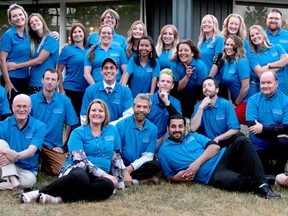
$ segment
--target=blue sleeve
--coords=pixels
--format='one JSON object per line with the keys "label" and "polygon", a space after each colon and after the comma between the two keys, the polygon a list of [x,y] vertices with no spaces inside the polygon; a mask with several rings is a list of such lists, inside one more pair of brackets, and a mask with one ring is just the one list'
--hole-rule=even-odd
{"label": "blue sleeve", "polygon": [[11,113],[9,106],[9,103],[7,97],[6,90],[0,86],[0,116]]}
{"label": "blue sleeve", "polygon": [[[171,176],[174,176],[176,173],[173,168],[173,166],[171,166],[169,162],[169,158],[166,158],[167,154],[166,155],[162,153],[161,146],[158,152],[158,159],[161,165],[163,176],[164,174],[165,178],[167,178]],[[164,148],[163,152],[165,150]]]}
{"label": "blue sleeve", "polygon": [[159,77],[160,73],[160,64],[158,58],[156,58],[156,64],[154,69],[153,70],[153,77]]}
{"label": "blue sleeve", "polygon": [[59,42],[55,39],[50,36],[46,36],[48,37],[45,40],[44,47],[43,45],[43,50],[44,50],[50,53],[51,54],[58,52],[59,48]]}
{"label": "blue sleeve", "polygon": [[211,141],[211,139],[201,134],[194,132],[193,135],[196,139],[199,144],[202,145],[203,148],[206,148],[206,144]]}
{"label": "blue sleeve", "polygon": [[240,129],[240,127],[237,116],[233,107],[231,103],[229,101],[226,106],[226,110],[227,118],[225,119],[229,120],[227,122],[228,129]]}
{"label": "blue sleeve", "polygon": [[30,144],[35,146],[37,147],[39,151],[41,151],[42,145],[43,144],[47,129],[46,130],[46,125],[43,123],[35,119],[35,124],[38,124],[34,127],[36,127],[35,133],[34,133]]}
{"label": "blue sleeve", "polygon": [[75,150],[84,150],[83,141],[83,137],[84,135],[83,130],[83,126],[79,127],[72,131],[68,142],[68,146],[69,152],[71,152]]}
{"label": "blue sleeve", "polygon": [[82,115],[86,115],[86,112],[91,101],[90,96],[91,98],[91,94],[90,92],[92,91],[88,90],[92,87],[90,85],[85,91],[83,98],[82,103],[80,114]]}
{"label": "blue sleeve", "polygon": [[280,57],[281,57],[282,54],[287,54],[283,47],[281,45],[277,44],[274,45]]}
{"label": "blue sleeve", "polygon": [[125,87],[123,91],[125,100],[124,101],[124,105],[123,105],[124,107],[123,112],[124,112],[132,107],[133,103],[133,99],[131,91],[128,87]]}
{"label": "blue sleeve", "polygon": [[[58,64],[66,65],[70,57],[69,52],[69,47],[64,47],[61,52],[59,58]],[[71,54],[71,51],[70,52]]]}
{"label": "blue sleeve", "polygon": [[113,127],[114,132],[115,136],[114,143],[115,141],[114,146],[114,151],[121,150],[121,139],[118,132],[117,128],[115,126],[109,125],[110,128],[110,126]]}
{"label": "blue sleeve", "polygon": [[250,78],[250,68],[248,60],[244,58],[240,58],[237,64],[238,69],[237,69],[240,80],[247,79],[245,78]]}
{"label": "blue sleeve", "polygon": [[255,101],[255,97],[253,96],[249,98],[248,101],[246,109],[246,121],[250,121],[257,120],[258,118],[257,105],[257,101]]}
{"label": "blue sleeve", "polygon": [[131,59],[130,57],[126,70],[127,73],[132,74],[134,73],[134,65],[136,64],[134,60],[134,57],[132,57]]}
{"label": "blue sleeve", "polygon": [[249,42],[247,39],[244,39],[244,47],[246,51],[246,57],[249,58],[250,58],[251,54],[251,50]]}
{"label": "blue sleeve", "polygon": [[121,65],[124,65],[128,63],[127,57],[125,51],[124,53],[124,49],[121,48],[120,51],[121,49],[120,54],[120,59]]}
{"label": "blue sleeve", "polygon": [[197,69],[196,68],[197,72],[197,85],[201,85],[203,80],[204,80],[204,77],[205,79],[208,75],[207,67],[206,66],[202,60],[198,60]]}
{"label": "blue sleeve", "polygon": [[215,54],[222,53],[223,53],[224,43],[224,38],[222,36],[218,36],[215,42]]}
{"label": "blue sleeve", "polygon": [[172,71],[175,77],[175,82],[179,82],[180,80],[180,74],[179,74],[177,69],[178,67],[177,68],[177,63],[175,62],[173,62],[171,68]]}
{"label": "blue sleeve", "polygon": [[149,145],[148,145],[146,150],[144,151],[147,152],[155,153],[156,149],[157,139],[158,134],[158,130],[157,127],[153,127],[152,131],[151,129],[150,140]]}
{"label": "blue sleeve", "polygon": [[254,70],[254,69],[257,65],[261,66],[261,64],[260,64],[258,55],[255,53],[253,53],[249,58],[249,63],[252,70]]}
{"label": "blue sleeve", "polygon": [[[90,62],[89,58],[88,57],[89,53],[91,49],[89,49],[85,55],[84,60],[84,67],[87,66],[92,66],[93,62]],[[95,53],[95,50],[94,51]]]}
{"label": "blue sleeve", "polygon": [[65,108],[66,110],[65,115],[65,119],[68,126],[72,126],[77,124],[79,123],[78,118],[75,111],[71,101],[70,98],[66,97],[65,104]]}
{"label": "blue sleeve", "polygon": [[9,36],[9,31],[10,30],[6,31],[3,35],[1,39],[0,48],[0,50],[8,53],[11,51],[12,47],[12,39],[10,35]]}

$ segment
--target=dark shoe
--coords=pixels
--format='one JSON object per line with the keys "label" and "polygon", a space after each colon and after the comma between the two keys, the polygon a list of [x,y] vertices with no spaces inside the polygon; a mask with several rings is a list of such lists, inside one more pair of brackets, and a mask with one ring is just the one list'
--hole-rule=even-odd
{"label": "dark shoe", "polygon": [[140,180],[139,183],[142,184],[156,184],[154,185],[159,184],[159,179],[155,176],[152,177],[147,179]]}
{"label": "dark shoe", "polygon": [[276,176],[272,175],[266,175],[265,177],[269,185],[274,185],[276,178]]}
{"label": "dark shoe", "polygon": [[281,195],[277,193],[273,192],[273,191],[269,185],[266,184],[262,186],[255,191],[256,194],[267,199],[280,198],[281,198]]}

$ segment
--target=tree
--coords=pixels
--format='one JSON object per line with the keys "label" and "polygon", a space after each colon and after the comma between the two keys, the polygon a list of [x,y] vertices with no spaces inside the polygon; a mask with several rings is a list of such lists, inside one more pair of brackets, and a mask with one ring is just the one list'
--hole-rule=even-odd
{"label": "tree", "polygon": [[268,9],[267,7],[263,6],[247,6],[246,9],[244,16],[244,21],[246,25],[247,29],[251,28],[249,27],[255,24],[258,25],[262,26],[264,29],[266,25],[266,20]]}

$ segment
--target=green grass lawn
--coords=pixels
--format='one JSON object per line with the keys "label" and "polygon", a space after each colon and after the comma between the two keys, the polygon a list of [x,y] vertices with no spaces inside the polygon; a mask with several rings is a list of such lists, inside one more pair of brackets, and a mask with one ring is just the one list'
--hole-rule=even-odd
{"label": "green grass lawn", "polygon": [[[156,215],[188,215],[219,215],[223,216],[227,215],[246,215],[277,216],[279,215],[288,216],[288,189],[274,189],[285,197],[277,200],[268,200],[258,197],[251,193],[242,193],[222,191],[209,186],[203,186],[195,183],[171,184],[161,179],[160,185],[151,185],[133,186],[123,191],[118,191],[116,195],[103,202],[80,202],[65,204],[51,204],[43,205],[36,203],[20,204],[19,200],[12,199],[11,191],[0,191],[0,216],[29,216],[44,216],[48,215],[59,216],[82,216],[97,215],[110,216],[114,215],[121,216],[132,216],[141,215],[145,216]],[[39,173],[37,188],[46,185],[54,179],[43,173]]]}

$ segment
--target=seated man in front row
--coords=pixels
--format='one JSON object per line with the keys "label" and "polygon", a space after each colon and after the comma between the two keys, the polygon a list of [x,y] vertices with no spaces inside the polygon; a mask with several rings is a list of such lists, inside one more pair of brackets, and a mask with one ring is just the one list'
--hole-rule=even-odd
{"label": "seated man in front row", "polygon": [[185,137],[186,125],[185,118],[179,115],[174,115],[169,119],[168,126],[169,137],[166,141],[160,148],[158,152],[158,158],[162,167],[163,174],[169,181],[176,182],[194,181],[203,184],[209,184],[215,187],[231,191],[253,191],[258,195],[268,198],[281,198],[279,194],[273,192],[267,182],[261,163],[252,143],[247,137],[243,136],[238,137],[235,141],[226,148],[221,149],[217,142],[195,132],[190,132]]}
{"label": "seated man in front row", "polygon": [[[284,172],[284,167],[288,159],[288,132],[287,128],[288,124],[288,96],[278,90],[278,79],[276,73],[270,71],[266,71],[260,77],[260,86],[261,92],[254,95],[249,98],[246,110],[246,117],[249,133],[249,137],[254,145],[264,168],[266,174],[278,174]],[[271,160],[276,160],[275,166],[271,166]]]}
{"label": "seated man in front row", "polygon": [[146,94],[138,94],[134,100],[133,108],[134,114],[118,122],[116,126],[118,130],[121,140],[121,155],[126,168],[124,172],[124,181],[126,186],[130,186],[132,183],[134,184],[141,183],[139,184],[150,183],[158,183],[158,179],[154,175],[161,171],[158,161],[153,160],[156,147],[157,133],[158,131],[156,126],[149,121],[146,117],[150,111],[152,103],[149,96]]}
{"label": "seated man in front row", "polygon": [[202,85],[202,91],[205,98],[199,102],[195,105],[194,112],[190,123],[191,131],[195,132],[199,129],[202,129],[200,133],[203,132],[203,136],[204,135],[211,139],[215,141],[222,147],[227,146],[234,142],[235,139],[243,134],[240,133],[240,126],[236,114],[232,105],[228,100],[222,98],[217,95],[219,91],[219,85],[215,79],[211,77],[208,77],[203,80]]}
{"label": "seated man in front row", "polygon": [[0,190],[12,189],[12,195],[15,197],[19,197],[23,192],[23,188],[32,188],[36,182],[36,176],[38,169],[38,157],[46,132],[46,128],[45,124],[28,115],[30,114],[31,108],[31,101],[28,95],[18,94],[13,101],[12,108],[14,115],[0,122],[0,172]]}

